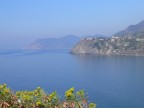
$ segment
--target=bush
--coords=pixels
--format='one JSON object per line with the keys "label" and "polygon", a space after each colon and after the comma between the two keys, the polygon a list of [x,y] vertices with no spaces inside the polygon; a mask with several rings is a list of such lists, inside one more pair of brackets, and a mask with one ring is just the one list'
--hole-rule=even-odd
{"label": "bush", "polygon": [[74,94],[74,89],[73,87],[66,91],[65,94],[64,99],[59,98],[59,97],[56,91],[51,93],[52,94],[47,94],[42,88],[38,87],[35,90],[31,91],[17,91],[16,93],[12,93],[14,92],[4,84],[2,85],[0,85],[0,108],[96,108],[96,104],[92,103],[88,104],[87,96],[85,94],[84,90],[81,90],[75,93]]}

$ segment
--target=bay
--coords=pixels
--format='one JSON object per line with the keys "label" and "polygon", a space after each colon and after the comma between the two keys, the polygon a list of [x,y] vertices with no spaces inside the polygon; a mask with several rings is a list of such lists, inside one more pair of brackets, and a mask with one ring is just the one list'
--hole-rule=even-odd
{"label": "bay", "polygon": [[90,102],[94,102],[97,104],[97,108],[144,108],[144,101],[143,103],[144,97],[144,57],[128,56],[104,56],[82,55],[76,55],[70,54],[68,50],[60,50],[34,51],[17,51],[10,50],[12,51],[0,51],[0,83],[7,83],[8,86],[14,90],[32,90],[39,86],[49,93],[56,90],[60,94],[64,94],[64,91],[74,86],[76,90],[84,89],[88,94]]}

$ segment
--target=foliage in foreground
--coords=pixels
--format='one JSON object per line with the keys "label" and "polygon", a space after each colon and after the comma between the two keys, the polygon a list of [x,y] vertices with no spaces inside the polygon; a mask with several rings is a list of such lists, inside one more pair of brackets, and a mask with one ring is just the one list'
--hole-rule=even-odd
{"label": "foliage in foreground", "polygon": [[96,104],[92,103],[88,104],[88,101],[86,96],[84,90],[81,90],[75,93],[74,90],[74,88],[71,88],[65,92],[65,94],[64,99],[60,98],[57,93],[58,92],[52,92],[51,94],[47,94],[42,88],[38,87],[33,91],[19,91],[15,93],[13,93],[13,91],[4,84],[2,85],[0,85],[0,108],[96,108]]}

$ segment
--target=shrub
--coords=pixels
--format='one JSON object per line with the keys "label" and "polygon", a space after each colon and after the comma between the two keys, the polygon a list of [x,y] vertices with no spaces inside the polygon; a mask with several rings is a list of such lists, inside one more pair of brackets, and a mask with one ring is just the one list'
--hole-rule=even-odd
{"label": "shrub", "polygon": [[87,96],[85,94],[84,90],[81,90],[75,93],[74,91],[75,89],[73,87],[66,91],[64,99],[60,99],[56,91],[52,92],[51,94],[47,94],[42,88],[38,87],[35,90],[31,91],[17,91],[16,93],[12,93],[14,92],[4,84],[2,85],[0,85],[0,108],[96,108],[96,104],[92,103],[88,104]]}

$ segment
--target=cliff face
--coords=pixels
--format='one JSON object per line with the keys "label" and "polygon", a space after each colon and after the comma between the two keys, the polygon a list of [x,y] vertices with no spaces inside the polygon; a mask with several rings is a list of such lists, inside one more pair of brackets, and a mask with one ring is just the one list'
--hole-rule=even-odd
{"label": "cliff face", "polygon": [[77,54],[81,53],[86,54],[108,54],[113,52],[109,51],[110,48],[111,50],[110,45],[108,49],[107,43],[104,42],[108,40],[107,38],[83,38],[85,39],[81,39],[80,42],[75,45],[71,52]]}
{"label": "cliff face", "polygon": [[141,22],[135,25],[132,25],[127,28],[126,29],[119,32],[115,34],[110,38],[86,38],[82,39],[72,48],[71,52],[77,54],[81,54],[81,53],[85,54],[89,54],[106,55],[140,55],[144,56],[144,21]]}
{"label": "cliff face", "polygon": [[85,38],[80,40],[80,42],[79,42],[72,48],[71,52],[75,54],[89,54],[106,55],[144,55],[144,39],[135,38],[129,37],[114,37],[110,38]]}

